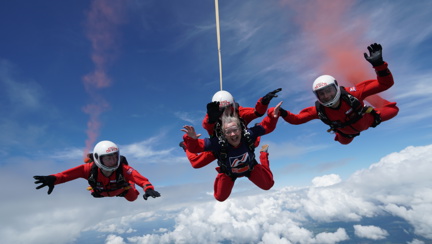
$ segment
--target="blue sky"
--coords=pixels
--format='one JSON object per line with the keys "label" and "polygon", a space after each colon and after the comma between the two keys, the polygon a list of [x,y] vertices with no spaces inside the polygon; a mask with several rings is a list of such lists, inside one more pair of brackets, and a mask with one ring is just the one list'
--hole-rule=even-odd
{"label": "blue sky", "polygon": [[[265,207],[261,195],[277,199],[283,216],[293,221],[293,229],[301,218],[288,210],[305,203],[326,206],[324,200],[340,190],[346,198],[361,200],[376,216],[384,212],[394,214],[397,204],[413,208],[412,202],[431,208],[431,191],[422,186],[431,180],[414,173],[431,172],[428,163],[405,160],[406,155],[431,163],[427,148],[432,141],[431,77],[432,5],[429,1],[335,1],[220,1],[219,6],[220,16],[223,89],[229,91],[242,106],[253,107],[260,97],[279,87],[284,90],[270,103],[271,107],[283,100],[283,108],[295,113],[314,104],[315,99],[310,89],[314,78],[329,73],[345,86],[375,77],[374,71],[362,56],[369,44],[377,42],[383,45],[383,56],[394,76],[395,86],[379,95],[398,104],[400,111],[397,117],[363,133],[349,145],[338,145],[326,131],[327,127],[318,120],[301,125],[292,125],[280,120],[274,132],[262,138],[262,144],[269,144],[270,160],[276,183],[271,192],[264,192],[246,180],[237,181],[232,195],[226,203],[216,203],[212,195],[215,163],[199,170],[192,168],[178,144],[183,134],[179,129],[190,123],[204,134],[201,124],[206,105],[220,88],[215,22],[214,1],[43,1],[1,1],[0,6],[0,128],[3,133],[0,139],[0,177],[3,185],[15,185],[10,189],[3,187],[0,193],[7,198],[1,211],[3,227],[6,215],[11,221],[0,233],[11,242],[47,243],[48,237],[54,233],[63,233],[57,243],[71,243],[95,226],[95,233],[102,233],[101,243],[139,242],[139,238],[160,238],[177,233],[188,213],[202,216],[201,207],[224,209],[238,204],[240,209],[248,207],[241,200],[246,198]],[[149,179],[162,194],[160,199],[130,203],[120,199],[94,199],[85,191],[86,181],[80,180],[57,186],[49,197],[45,190],[35,191],[32,176],[57,173],[82,163],[82,155],[98,141],[107,139],[116,142],[133,167]],[[364,199],[365,194],[350,195],[347,186],[352,187],[358,175],[374,175],[369,179],[393,179],[384,172],[373,170],[380,167],[411,172],[405,183],[411,187],[401,189],[397,182],[385,184],[386,194],[370,201]],[[303,217],[326,222],[334,214],[336,220],[361,221],[351,216],[372,217],[354,207],[347,207],[347,213],[329,213],[323,217],[314,215],[310,209],[301,209]],[[432,236],[431,222],[410,220],[406,215],[396,215],[408,222],[416,231],[418,241]],[[388,200],[403,190],[417,189],[423,198],[413,193],[411,201]],[[386,238],[391,238],[383,230],[357,225],[358,238],[364,230],[379,233]],[[263,234],[251,242],[262,241],[277,232],[261,228]],[[148,222],[148,228],[138,228],[132,222],[138,220]],[[343,233],[335,230],[333,235],[344,241]],[[121,237],[129,231],[136,239]],[[355,184],[360,193],[364,190],[360,183]],[[318,233],[313,233],[311,238],[318,242]],[[177,240],[193,241],[185,235]],[[291,195],[295,200],[286,200]]]}

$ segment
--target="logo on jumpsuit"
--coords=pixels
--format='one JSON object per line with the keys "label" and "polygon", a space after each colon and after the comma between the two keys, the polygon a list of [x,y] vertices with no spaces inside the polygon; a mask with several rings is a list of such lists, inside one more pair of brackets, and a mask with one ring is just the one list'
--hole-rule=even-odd
{"label": "logo on jumpsuit", "polygon": [[249,161],[249,155],[247,152],[243,154],[236,157],[230,157],[231,167],[232,172],[235,173],[243,173],[249,170],[249,166],[247,162]]}
{"label": "logo on jumpsuit", "polygon": [[232,168],[238,167],[242,165],[246,162],[247,162],[249,158],[249,154],[247,152],[243,154],[236,157],[230,157],[231,165]]}

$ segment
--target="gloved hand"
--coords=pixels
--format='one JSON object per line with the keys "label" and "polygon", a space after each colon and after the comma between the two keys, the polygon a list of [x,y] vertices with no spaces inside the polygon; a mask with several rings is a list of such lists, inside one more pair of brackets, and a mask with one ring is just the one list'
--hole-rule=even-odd
{"label": "gloved hand", "polygon": [[40,184],[41,182],[41,185],[37,186],[36,189],[39,189],[43,187],[48,186],[49,188],[47,193],[50,195],[54,188],[54,184],[56,180],[56,177],[52,175],[48,175],[50,176],[33,176],[33,177],[36,181],[35,180],[35,184]]}
{"label": "gloved hand", "polygon": [[217,122],[220,117],[222,114],[224,110],[225,109],[220,109],[219,106],[220,103],[215,101],[216,102],[211,102],[207,104],[207,105],[208,123],[212,124]]}
{"label": "gloved hand", "polygon": [[151,196],[152,197],[154,198],[162,196],[160,194],[160,193],[152,189],[148,189],[144,192],[146,193],[143,195],[144,200],[148,200],[146,199]]}
{"label": "gloved hand", "polygon": [[279,115],[283,118],[285,118],[288,114],[286,110],[280,107],[279,110]]}
{"label": "gloved hand", "polygon": [[261,100],[261,103],[264,105],[268,105],[270,102],[272,98],[277,97],[279,96],[275,94],[279,92],[283,89],[281,88],[279,88],[275,90],[266,94]]}
{"label": "gloved hand", "polygon": [[370,63],[371,63],[373,67],[375,67],[383,64],[384,63],[382,55],[382,46],[379,44],[375,43],[368,46],[369,56],[365,52],[364,55],[365,59]]}

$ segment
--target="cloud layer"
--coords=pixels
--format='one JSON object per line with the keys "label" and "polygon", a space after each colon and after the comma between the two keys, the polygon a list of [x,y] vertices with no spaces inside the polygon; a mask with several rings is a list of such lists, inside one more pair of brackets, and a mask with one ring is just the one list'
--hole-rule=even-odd
{"label": "cloud layer", "polygon": [[[432,145],[420,147],[408,147],[400,152],[390,154],[368,168],[357,172],[343,182],[338,175],[327,175],[314,178],[312,186],[305,188],[284,188],[274,192],[251,196],[232,198],[223,203],[217,202],[200,203],[184,209],[174,217],[175,223],[172,229],[154,230],[152,234],[139,235],[134,234],[128,237],[116,238],[109,236],[107,240],[118,240],[136,243],[219,243],[227,241],[234,243],[335,243],[356,238],[374,240],[385,240],[391,236],[390,232],[378,224],[372,225],[365,225],[359,224],[362,219],[389,216],[399,217],[409,223],[414,229],[414,234],[426,239],[432,239],[432,214],[430,210],[432,206],[432,191],[430,187],[430,173],[432,169]],[[312,226],[324,226],[331,223],[352,223],[349,229],[344,225],[325,231],[319,231]],[[354,234],[349,234],[350,229],[354,229]],[[143,216],[142,222],[146,219],[150,216]]]}

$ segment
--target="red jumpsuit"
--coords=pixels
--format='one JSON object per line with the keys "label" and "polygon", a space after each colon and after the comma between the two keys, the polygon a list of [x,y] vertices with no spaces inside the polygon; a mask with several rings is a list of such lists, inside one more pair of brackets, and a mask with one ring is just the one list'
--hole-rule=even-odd
{"label": "red jumpsuit", "polygon": [[[388,75],[382,76],[377,76],[377,79],[373,80],[368,80],[358,83],[355,87],[345,88],[347,92],[354,96],[363,104],[363,100],[367,97],[384,91],[391,87],[394,83],[392,74],[388,71]],[[287,111],[287,115],[282,119],[291,124],[302,124],[314,119],[319,119],[315,105],[301,110],[299,114],[294,114]],[[327,117],[332,121],[336,121],[345,122],[350,120],[350,112],[351,108],[347,102],[341,99],[340,98],[341,104],[336,108],[324,107]],[[362,131],[366,130],[374,123],[375,119],[371,113],[366,113],[360,120],[349,126],[337,129],[344,134],[351,135],[357,134]],[[384,106],[375,108],[375,109],[380,116],[382,121],[388,120],[396,116],[399,110],[395,102],[391,102],[384,100]],[[335,141],[338,141],[342,144],[349,144],[353,139],[353,137],[349,138],[344,136],[340,133],[336,132]],[[374,67],[376,72],[388,70],[388,63],[384,63],[384,64]]]}
{"label": "red jumpsuit", "polygon": [[[147,178],[143,176],[137,171],[128,165],[127,165],[121,163],[119,167],[123,167],[122,172],[126,182],[129,182],[131,188],[127,190],[123,189],[123,188],[108,192],[101,192],[101,196],[110,197],[117,196],[127,191],[124,196],[128,201],[132,201],[136,200],[139,194],[138,190],[135,188],[135,184],[141,186],[145,191],[148,189],[154,189],[154,188]],[[88,179],[90,176],[93,163],[86,163],[54,175],[56,178],[55,185],[63,183],[80,178]],[[115,170],[108,178],[104,175],[98,167],[98,170],[96,182],[100,182],[104,189],[106,190],[118,188],[119,187],[115,184],[117,178]]]}
{"label": "red jumpsuit", "polygon": [[[260,164],[255,165],[248,175],[245,171],[237,176],[235,177],[241,177],[246,176],[256,185],[262,189],[269,190],[274,184],[273,175],[269,167],[268,154],[269,153],[261,151],[260,154]],[[224,201],[230,196],[235,180],[225,173],[221,172],[219,167],[217,167],[218,174],[214,183],[214,197],[219,201]],[[212,152],[210,151],[203,151],[206,150],[210,150],[217,149],[217,139],[213,138],[199,139],[195,139],[188,137],[186,133],[183,137],[186,145],[193,152]],[[271,116],[273,108],[269,109],[269,115],[265,117],[259,126],[248,129],[251,134],[252,139],[259,139],[259,136],[272,132],[276,128],[277,119]],[[230,161],[236,158],[249,159],[253,159],[254,157],[250,155],[252,153],[245,144],[243,140],[238,147],[229,146],[227,153],[228,154],[225,163],[231,164]],[[245,154],[249,154],[249,156],[244,156]]]}
{"label": "red jumpsuit", "polygon": [[[238,109],[239,113],[239,117],[242,118],[246,126],[253,120],[265,114],[267,110],[268,106],[261,103],[262,97],[256,102],[255,108],[249,107],[241,107],[240,105]],[[200,168],[210,163],[216,159],[212,152],[192,153],[186,149],[185,152],[193,168]],[[204,129],[206,129],[209,135],[214,135],[214,124],[208,123],[208,115],[206,114],[203,120],[202,125]],[[258,146],[259,142],[258,138],[256,145],[254,146]]]}

